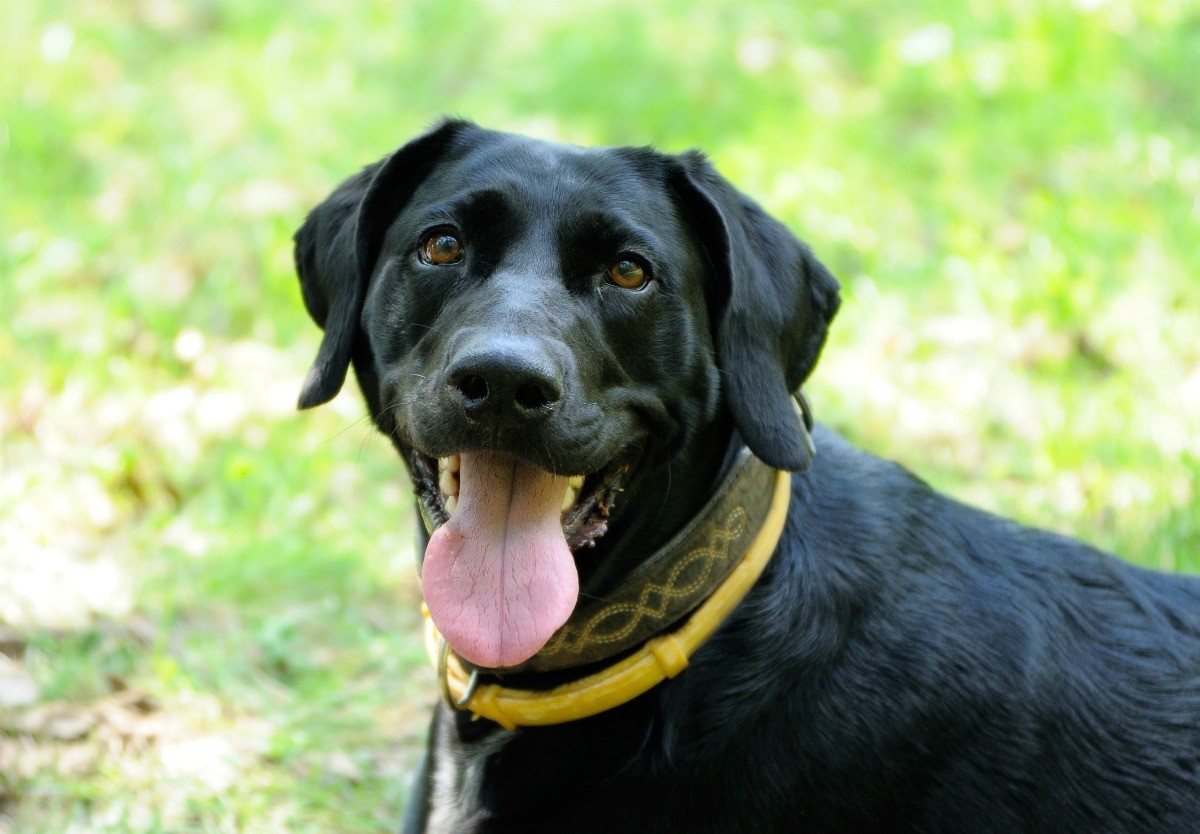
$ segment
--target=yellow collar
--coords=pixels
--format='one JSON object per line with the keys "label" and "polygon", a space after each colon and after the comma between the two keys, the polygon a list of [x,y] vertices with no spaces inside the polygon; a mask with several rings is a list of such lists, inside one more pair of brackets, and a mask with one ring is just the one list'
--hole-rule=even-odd
{"label": "yellow collar", "polygon": [[516,689],[494,684],[479,684],[446,646],[424,607],[426,648],[436,669],[442,694],[452,705],[491,720],[510,730],[520,726],[539,726],[559,724],[592,716],[627,702],[683,671],[696,650],[709,638],[743,598],[758,579],[775,550],[785,522],[791,494],[791,474],[780,470],[776,475],[770,507],[759,532],[740,561],[713,593],[676,630],[651,638],[638,651],[597,672],[546,691]]}

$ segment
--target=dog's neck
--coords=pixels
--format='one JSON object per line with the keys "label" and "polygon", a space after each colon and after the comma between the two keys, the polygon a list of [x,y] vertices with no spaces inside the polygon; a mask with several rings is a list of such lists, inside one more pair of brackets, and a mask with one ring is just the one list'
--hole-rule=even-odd
{"label": "dog's neck", "polygon": [[431,620],[427,621],[427,648],[436,668],[444,701],[454,709],[465,709],[512,729],[523,724],[557,724],[587,717],[622,704],[684,670],[690,658],[742,600],[770,560],[786,521],[791,492],[790,473],[772,469],[743,447],[706,502],[671,540],[652,552],[606,597],[582,596],[572,616],[537,653],[522,664],[502,670],[471,668],[442,640]]}

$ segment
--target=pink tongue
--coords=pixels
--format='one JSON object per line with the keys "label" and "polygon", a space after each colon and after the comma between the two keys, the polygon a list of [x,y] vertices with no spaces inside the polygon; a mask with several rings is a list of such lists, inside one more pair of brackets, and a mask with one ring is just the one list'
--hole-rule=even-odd
{"label": "pink tongue", "polygon": [[567,479],[496,453],[462,453],[459,496],[455,515],[433,534],[427,547],[422,572],[423,593],[434,623],[456,653],[477,666],[493,668],[517,665],[535,654],[570,616],[578,597],[578,574],[561,530],[560,510]]}

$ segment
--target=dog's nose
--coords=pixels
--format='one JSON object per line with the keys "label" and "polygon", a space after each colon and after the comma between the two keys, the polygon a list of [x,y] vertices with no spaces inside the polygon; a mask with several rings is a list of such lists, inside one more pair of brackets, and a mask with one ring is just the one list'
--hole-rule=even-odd
{"label": "dog's nose", "polygon": [[562,375],[554,359],[538,340],[511,337],[492,339],[467,345],[451,360],[447,373],[447,384],[469,415],[477,418],[494,415],[500,418],[515,417],[526,419],[544,415],[552,411],[562,396]]}

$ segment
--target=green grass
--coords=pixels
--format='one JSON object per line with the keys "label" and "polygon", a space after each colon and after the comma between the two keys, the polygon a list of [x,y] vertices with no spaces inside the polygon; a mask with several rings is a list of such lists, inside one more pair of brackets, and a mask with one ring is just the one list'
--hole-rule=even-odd
{"label": "green grass", "polygon": [[924,0],[892,9],[859,0],[824,6],[791,2],[391,3],[49,0],[0,5],[0,308],[0,704],[0,832],[385,831],[394,829],[434,688],[419,647],[407,479],[386,443],[372,435],[352,386],[330,407],[298,415],[291,409],[319,336],[303,311],[291,266],[290,233],[336,182],[447,113],[567,142],[703,147],[725,173],[806,238],[844,282],[844,307],[809,393],[819,418],[969,502],[1079,536],[1151,568],[1200,571],[1200,93],[1200,7],[1186,0],[1055,3]]}

